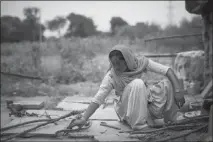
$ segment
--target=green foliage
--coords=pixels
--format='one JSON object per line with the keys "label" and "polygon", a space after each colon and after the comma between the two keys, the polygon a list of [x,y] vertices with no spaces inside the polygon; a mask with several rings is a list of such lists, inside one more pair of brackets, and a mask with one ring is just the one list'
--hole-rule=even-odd
{"label": "green foliage", "polygon": [[96,34],[96,26],[95,26],[93,21],[92,19],[87,17],[83,15],[72,13],[70,13],[67,17],[68,20],[70,24],[66,34],[65,33],[65,37],[73,37],[71,36],[78,37],[84,37],[82,38],[86,37]]}
{"label": "green foliage", "polygon": [[[60,69],[56,73],[54,67],[52,71],[50,68],[48,73],[42,67],[41,72],[41,77],[48,78],[52,78],[54,82],[61,84],[70,84],[80,82],[91,82],[99,85],[101,81],[109,66],[107,54],[115,44],[124,44],[128,46],[136,53],[146,54],[163,53],[186,51],[190,49],[188,48],[180,49],[179,47],[163,48],[156,49],[154,45],[148,48],[145,47],[143,40],[139,39],[132,40],[128,38],[124,37],[113,37],[91,36],[93,37],[83,38],[85,39],[74,37],[70,39],[59,39],[52,41],[46,41],[41,44],[41,53],[42,63],[43,63],[45,58],[50,60],[45,61],[47,65],[53,63],[57,60],[51,60],[54,58],[47,58],[50,57],[60,57],[62,60]],[[19,73],[32,76],[37,76],[39,71],[35,69],[32,57],[34,53],[32,48],[35,46],[39,48],[40,44],[37,42],[20,42],[22,43],[5,44],[7,43],[1,44],[1,70],[6,72]],[[27,95],[38,94],[36,89],[39,85],[40,81],[34,81],[26,79],[19,78],[15,78],[10,76],[1,75],[1,83],[3,84],[1,88],[1,94],[5,94],[5,92],[10,92],[17,91],[17,83],[23,84],[19,88],[19,94],[25,94],[30,93]],[[171,64],[171,61],[162,59],[162,61],[159,59],[155,60],[167,64]],[[148,74],[147,79],[151,76],[151,77],[157,79],[161,78],[152,74]],[[19,83],[23,80],[28,81],[33,85],[26,85],[26,83]],[[89,94],[93,95],[98,90],[96,90]],[[60,64],[56,64],[55,68],[59,68],[58,65]],[[34,93],[30,92],[34,89]],[[84,88],[89,86],[83,86]],[[25,87],[21,87],[24,85]]]}
{"label": "green foliage", "polygon": [[36,7],[26,7],[28,8],[24,8],[23,12],[26,19],[28,19],[33,21],[37,21],[39,16],[40,9]]}
{"label": "green foliage", "polygon": [[45,39],[44,38],[43,34],[45,29],[44,25],[39,24],[38,19],[39,19],[38,15],[40,10],[38,8],[34,7],[24,8],[23,12],[25,16],[25,20],[21,20],[17,17],[9,16],[2,16],[1,19],[1,42],[11,42],[30,41],[37,41],[39,40],[40,32],[40,27],[41,29],[41,35],[43,39]]}
{"label": "green foliage", "polygon": [[60,30],[65,26],[66,22],[66,18],[65,18],[61,16],[58,16],[53,19],[49,21],[47,21],[47,26],[49,30],[54,31],[58,31],[59,37],[61,37],[61,35]]}
{"label": "green foliage", "polygon": [[159,25],[153,23],[149,25],[148,23],[139,22],[138,24],[137,22],[135,26],[131,26],[129,25],[123,26],[118,29],[116,33],[116,36],[126,36],[130,38],[130,39],[141,38],[145,38],[143,37],[149,34],[153,34],[158,32],[162,30],[161,29]]}
{"label": "green foliage", "polygon": [[41,33],[41,37],[43,35],[45,28],[45,26],[38,23],[40,22],[38,21],[40,17],[40,9],[36,7],[27,7],[26,9],[25,7],[23,11],[25,18],[23,21],[23,29],[22,29],[24,33],[23,32],[24,36],[24,40],[29,41],[38,41]]}
{"label": "green foliage", "polygon": [[1,42],[17,42],[22,40],[20,34],[21,32],[22,34],[21,27],[22,29],[22,24],[21,20],[17,17],[9,16],[2,16],[1,19]]}
{"label": "green foliage", "polygon": [[120,17],[112,17],[110,21],[111,27],[111,31],[112,35],[115,35],[116,33],[116,29],[126,25],[128,25],[128,23]]}

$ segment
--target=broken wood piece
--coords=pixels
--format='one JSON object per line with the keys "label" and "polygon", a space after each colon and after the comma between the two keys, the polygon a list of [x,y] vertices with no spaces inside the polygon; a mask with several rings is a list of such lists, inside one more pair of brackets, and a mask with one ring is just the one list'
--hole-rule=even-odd
{"label": "broken wood piece", "polygon": [[[43,123],[39,125],[37,125],[37,126],[24,131],[18,134],[16,134],[7,138],[1,141],[3,141],[3,142],[13,139],[13,138],[21,136],[26,134],[34,130],[35,130],[40,127],[45,126],[47,125],[55,122],[68,117],[74,115],[76,115],[78,113],[76,112],[81,113],[81,111],[73,111],[69,113],[56,119],[53,119],[45,123]],[[83,110],[82,111],[83,113]]]}
{"label": "broken wood piece", "polygon": [[116,130],[121,130],[121,128],[110,125],[105,122],[101,122],[100,124],[101,126],[105,126],[111,128],[118,129]]}
{"label": "broken wood piece", "polygon": [[23,78],[29,79],[40,80],[45,80],[43,78],[39,77],[31,76],[19,74],[12,73],[1,71],[1,74],[6,75],[18,77]]}
{"label": "broken wood piece", "polygon": [[203,99],[207,98],[210,92],[211,90],[212,92],[212,78],[211,80],[201,93],[201,95]]}
{"label": "broken wood piece", "polygon": [[128,137],[133,138],[144,139],[142,140],[146,139],[146,141],[151,141],[151,139],[155,138],[155,137],[160,135],[162,132],[158,133],[150,134],[137,134],[131,135],[131,133]]}
{"label": "broken wood piece", "polygon": [[212,121],[213,122],[212,118],[213,119],[212,117],[213,113],[213,105],[211,105],[209,116],[209,120],[208,129],[208,136],[212,136],[211,137],[212,140],[213,126],[211,125],[213,125]]}
{"label": "broken wood piece", "polygon": [[152,133],[161,131],[169,129],[175,129],[176,128],[181,129],[179,128],[185,129],[192,128],[197,126],[199,125],[193,124],[189,124],[187,125],[183,125],[169,126],[166,127],[153,130],[141,131],[133,131],[129,133],[132,134],[139,134]]}
{"label": "broken wood piece", "polygon": [[203,126],[198,127],[200,128],[195,129],[183,134],[177,136],[164,138],[164,139],[157,140],[156,142],[161,142],[165,141],[172,140],[182,137],[184,137],[191,134],[192,133],[200,131],[200,130],[205,128],[209,126],[207,124]]}
{"label": "broken wood piece", "polygon": [[[53,120],[50,115],[47,114],[46,109],[45,112],[46,116],[49,120]],[[54,123],[55,125],[59,125],[55,122]]]}
{"label": "broken wood piece", "polygon": [[169,124],[159,125],[149,125],[149,127],[154,128],[161,128],[166,126],[170,126],[181,125],[192,123],[197,123],[197,121],[205,121],[209,119],[209,115],[201,115],[193,117],[178,121],[179,122]]}
{"label": "broken wood piece", "polygon": [[94,135],[80,134],[70,134],[66,137],[71,138],[92,138],[93,140],[94,136]]}
{"label": "broken wood piece", "polygon": [[102,121],[118,121],[118,119],[101,119],[89,118],[89,120],[93,120]]}
{"label": "broken wood piece", "polygon": [[142,138],[146,136],[148,134],[137,134],[133,135],[129,135],[130,138]]}
{"label": "broken wood piece", "polygon": [[0,131],[2,132],[16,127],[28,124],[32,123],[41,122],[42,122],[46,121],[44,122],[49,121],[51,120],[47,119],[41,119],[39,120],[34,120],[21,123],[10,126],[1,128]]}

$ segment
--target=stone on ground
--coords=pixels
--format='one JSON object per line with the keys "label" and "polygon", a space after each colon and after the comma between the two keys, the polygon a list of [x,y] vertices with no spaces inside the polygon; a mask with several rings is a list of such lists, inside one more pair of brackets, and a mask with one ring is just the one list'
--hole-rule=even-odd
{"label": "stone on ground", "polygon": [[198,51],[192,51],[182,52],[178,53],[176,58],[175,61],[174,65],[174,69],[179,79],[183,79],[185,83],[185,90],[187,87],[188,81],[192,82],[197,83],[198,86],[204,83],[204,51],[200,50],[196,50]]}
{"label": "stone on ground", "polygon": [[[58,104],[56,108],[58,108],[62,109],[66,111],[78,110],[87,109],[88,106],[92,99],[92,97],[88,97],[78,96],[77,95],[75,96],[67,97]],[[118,119],[117,115],[112,105],[110,105],[105,108],[99,107],[96,111],[90,118],[93,119]],[[108,102],[111,103],[110,99],[109,98]]]}

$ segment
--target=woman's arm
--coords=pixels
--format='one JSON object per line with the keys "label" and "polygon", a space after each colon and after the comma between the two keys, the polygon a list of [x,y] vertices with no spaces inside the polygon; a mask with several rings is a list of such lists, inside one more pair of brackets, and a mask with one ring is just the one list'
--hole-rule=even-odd
{"label": "woman's arm", "polygon": [[156,62],[149,59],[149,64],[148,62],[147,70],[149,70],[153,72],[161,74],[165,76],[170,80],[172,84],[175,89],[176,90],[180,90],[184,89],[182,87],[182,85],[180,85],[179,81],[173,70],[169,67]]}
{"label": "woman's arm", "polygon": [[152,72],[158,73],[164,75],[169,79],[172,84],[173,88],[174,88],[175,98],[176,101],[178,106],[181,107],[185,102],[184,96],[184,92],[183,85],[181,85],[176,75],[173,70],[169,67],[153,61],[149,59],[149,64],[148,62],[147,70],[154,71]]}
{"label": "woman's arm", "polygon": [[86,111],[82,117],[77,119],[73,122],[71,120],[71,122],[67,128],[67,129],[71,129],[75,126],[76,126],[80,127],[84,125],[89,117],[94,113],[99,106],[99,104],[95,103],[92,102],[88,107]]}
{"label": "woman's arm", "polygon": [[179,108],[183,106],[185,102],[184,95],[185,92],[184,91],[183,85],[181,85],[176,75],[172,69],[170,68],[169,68],[166,74],[166,75],[171,82],[174,89],[175,95],[175,99],[177,104]]}
{"label": "woman's arm", "polygon": [[112,82],[112,78],[109,75],[109,73],[107,73],[102,81],[102,82],[97,93],[92,100],[92,101],[88,107],[83,115],[82,119],[86,120],[89,119],[90,116],[98,109],[100,105],[104,103],[105,99],[109,94],[113,88]]}
{"label": "woman's arm", "polygon": [[83,118],[85,121],[88,120],[91,115],[99,108],[99,104],[93,102],[92,101],[83,115]]}
{"label": "woman's arm", "polygon": [[172,69],[170,68],[169,68],[166,74],[166,75],[171,82],[173,86],[174,87],[176,92],[178,92],[182,90],[184,90],[183,87],[183,85],[181,85],[176,75]]}

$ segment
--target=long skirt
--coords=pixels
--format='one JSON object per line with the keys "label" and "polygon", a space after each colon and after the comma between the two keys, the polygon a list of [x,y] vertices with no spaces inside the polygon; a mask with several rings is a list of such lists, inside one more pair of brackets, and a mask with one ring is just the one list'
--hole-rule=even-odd
{"label": "long skirt", "polygon": [[164,122],[172,121],[176,121],[173,119],[175,119],[178,109],[177,105],[175,104],[174,97],[174,93],[172,85],[170,81],[166,79],[159,82],[150,86],[145,85],[145,83],[140,79],[135,79],[126,86],[121,97],[120,96],[120,100],[115,103],[115,110],[117,114],[121,121],[125,121],[126,122],[130,125],[132,129],[140,129],[146,126],[147,126],[148,121],[149,123],[151,118],[151,120],[157,119],[164,118]]}

